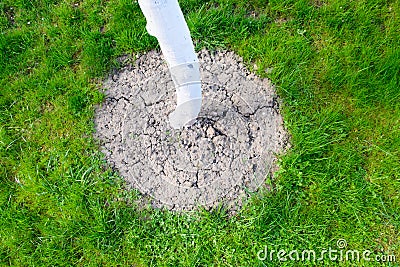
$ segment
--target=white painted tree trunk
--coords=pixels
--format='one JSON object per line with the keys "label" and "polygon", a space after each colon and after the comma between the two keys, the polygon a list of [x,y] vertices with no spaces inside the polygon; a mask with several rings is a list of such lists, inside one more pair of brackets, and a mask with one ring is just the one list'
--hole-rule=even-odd
{"label": "white painted tree trunk", "polygon": [[175,110],[169,116],[169,120],[173,128],[178,129],[192,124],[196,119],[200,111],[202,99],[201,81],[200,76],[198,59],[195,53],[193,44],[189,30],[177,0],[139,0],[139,4],[144,15],[147,21],[147,30],[149,34],[156,37],[169,67],[170,72],[175,85],[177,97],[177,105]]}

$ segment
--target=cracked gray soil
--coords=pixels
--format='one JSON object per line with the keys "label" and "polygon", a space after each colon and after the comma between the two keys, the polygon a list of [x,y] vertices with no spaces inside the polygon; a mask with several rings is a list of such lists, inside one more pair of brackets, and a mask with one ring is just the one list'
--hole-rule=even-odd
{"label": "cracked gray soil", "polygon": [[275,170],[276,154],[282,153],[288,145],[288,139],[279,110],[279,103],[273,87],[269,80],[260,78],[248,71],[244,66],[241,59],[232,52],[224,51],[211,52],[203,50],[198,53],[201,71],[203,95],[202,111],[194,125],[178,130],[171,129],[167,116],[174,110],[176,101],[175,89],[166,64],[160,52],[152,51],[137,58],[134,64],[128,65],[111,75],[104,83],[106,97],[104,103],[97,109],[95,119],[96,130],[95,137],[100,140],[106,160],[116,169],[132,188],[136,188],[145,196],[149,196],[153,207],[165,207],[172,210],[190,210],[200,206],[210,208],[221,203],[234,210],[241,206],[243,198],[256,191]]}

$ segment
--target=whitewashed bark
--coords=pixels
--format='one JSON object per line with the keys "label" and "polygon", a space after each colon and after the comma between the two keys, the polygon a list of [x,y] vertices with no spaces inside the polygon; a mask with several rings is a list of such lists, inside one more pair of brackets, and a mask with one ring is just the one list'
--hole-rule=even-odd
{"label": "whitewashed bark", "polygon": [[200,111],[202,99],[202,93],[198,59],[195,53],[193,44],[189,30],[177,0],[139,0],[139,4],[144,15],[147,21],[147,30],[149,34],[156,37],[169,68],[176,89],[177,101],[176,109],[169,116],[169,120],[172,127],[178,129],[192,124],[196,119]]}

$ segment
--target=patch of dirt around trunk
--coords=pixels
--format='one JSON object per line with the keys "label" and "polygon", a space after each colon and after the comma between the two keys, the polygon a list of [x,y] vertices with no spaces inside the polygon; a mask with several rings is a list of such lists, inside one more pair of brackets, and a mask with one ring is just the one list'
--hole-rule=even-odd
{"label": "patch of dirt around trunk", "polygon": [[195,124],[180,130],[173,130],[168,121],[168,115],[175,109],[176,101],[175,89],[167,66],[160,52],[152,51],[137,58],[134,64],[126,67],[109,77],[104,84],[106,98],[103,104],[97,109],[95,119],[96,130],[95,137],[100,140],[107,161],[118,170],[132,188],[137,188],[144,196],[151,196],[152,205],[156,207],[165,207],[172,210],[191,210],[199,206],[209,208],[222,203],[235,211],[241,205],[243,197],[257,190],[274,169],[276,159],[275,155],[282,152],[288,144],[288,136],[283,127],[283,121],[279,111],[279,104],[272,85],[269,80],[260,78],[246,70],[241,59],[232,52],[224,51],[210,52],[203,50],[198,53],[201,72],[203,96],[202,110]]}

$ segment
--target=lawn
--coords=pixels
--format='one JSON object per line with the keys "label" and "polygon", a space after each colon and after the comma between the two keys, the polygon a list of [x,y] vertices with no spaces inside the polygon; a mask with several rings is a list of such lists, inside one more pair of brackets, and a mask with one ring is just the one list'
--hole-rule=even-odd
{"label": "lawn", "polygon": [[[279,157],[280,170],[273,182],[273,190],[255,195],[240,212],[230,218],[224,209],[179,214],[137,206],[138,193],[126,191],[121,177],[110,169],[104,161],[97,142],[92,138],[94,107],[105,99],[100,89],[103,80],[111,70],[120,67],[118,56],[140,53],[157,48],[157,40],[146,33],[144,18],[136,1],[130,0],[29,0],[1,0],[0,8],[0,265],[5,266],[329,266],[399,266],[400,254],[400,1],[364,0],[353,1],[333,0],[266,1],[262,0],[190,0],[180,1],[197,49],[230,49],[243,57],[249,69],[273,81],[282,100],[285,125],[291,136],[291,149]],[[279,260],[275,251],[273,259],[259,257],[264,249],[277,251],[339,249],[338,240],[347,242],[343,250],[371,251],[371,261],[341,260]],[[384,255],[397,257],[386,257],[387,262],[378,262]]]}

